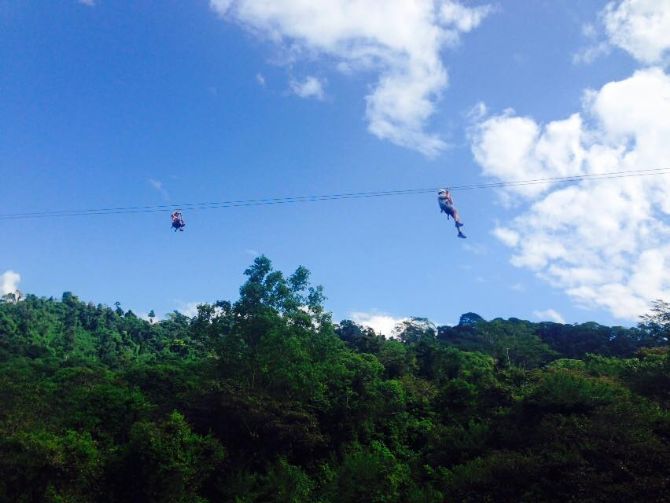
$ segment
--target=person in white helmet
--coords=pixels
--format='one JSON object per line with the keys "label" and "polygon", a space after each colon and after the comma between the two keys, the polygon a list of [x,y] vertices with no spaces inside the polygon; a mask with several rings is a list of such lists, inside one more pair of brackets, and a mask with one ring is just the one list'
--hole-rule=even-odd
{"label": "person in white helmet", "polygon": [[466,238],[466,236],[462,233],[461,228],[464,225],[461,221],[459,213],[457,209],[455,208],[452,197],[450,193],[447,189],[440,189],[438,193],[438,201],[441,212],[446,213],[449,219],[450,216],[454,218],[456,228],[458,232],[458,238]]}

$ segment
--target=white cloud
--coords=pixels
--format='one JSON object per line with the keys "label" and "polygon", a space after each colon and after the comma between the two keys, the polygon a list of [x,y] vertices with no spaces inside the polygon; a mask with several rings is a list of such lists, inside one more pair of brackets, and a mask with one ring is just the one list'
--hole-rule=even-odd
{"label": "white cloud", "polygon": [[256,76],[256,80],[258,84],[262,87],[265,87],[266,85],[266,80],[264,76],[260,73],[257,73]]}
{"label": "white cloud", "polygon": [[323,82],[314,76],[308,76],[304,81],[300,82],[301,81],[292,80],[290,84],[292,92],[301,98],[314,98],[320,100],[324,99]]}
{"label": "white cloud", "polygon": [[579,50],[573,57],[573,63],[578,64],[590,64],[598,58],[607,55],[611,52],[611,46],[606,42],[602,42],[602,41]]}
{"label": "white cloud", "polygon": [[361,325],[367,326],[373,329],[375,332],[383,334],[385,336],[391,336],[396,325],[404,321],[409,320],[409,318],[397,318],[387,314],[381,313],[351,312],[350,316],[353,321]]}
{"label": "white cloud", "polygon": [[442,3],[439,9],[439,16],[441,20],[446,26],[450,26],[452,31],[451,35],[456,38],[452,41],[458,43],[458,32],[462,32],[467,33],[478,27],[485,17],[489,15],[494,9],[492,6],[466,7],[455,1],[450,0]]}
{"label": "white cloud", "polygon": [[582,25],[582,35],[590,39],[596,39],[598,35],[598,31],[596,27],[593,23],[586,23]]}
{"label": "white cloud", "polygon": [[526,288],[524,284],[518,282],[509,286],[510,290],[517,292],[525,292],[526,290]]}
{"label": "white cloud", "polygon": [[[562,177],[580,174],[584,153],[580,142],[582,130],[582,120],[578,113],[565,120],[552,122],[543,129],[531,118],[516,116],[511,108],[500,115],[482,119],[471,132],[474,158],[483,169],[484,174],[511,182],[523,180],[539,180],[550,177]],[[530,185],[519,185],[512,189],[517,195],[532,198],[545,191],[551,186],[548,182]],[[523,172],[519,172],[519,166],[523,166]]]}
{"label": "white cloud", "polygon": [[152,322],[155,323],[160,321],[164,319],[165,317],[164,315],[157,313],[154,311],[155,316],[152,318],[149,316],[149,312],[142,311],[140,312],[135,313],[137,317],[146,321]]}
{"label": "white cloud", "polygon": [[190,302],[180,302],[177,311],[186,316],[190,318],[195,317],[198,313],[197,306],[204,304],[204,302],[194,301]]}
{"label": "white cloud", "polygon": [[603,20],[610,42],[628,52],[638,60],[646,64],[657,64],[663,61],[670,47],[670,0],[624,0],[620,2],[610,2],[603,11]]}
{"label": "white cloud", "polygon": [[[504,192],[522,208],[517,216],[493,231],[502,242],[515,251],[511,260],[515,266],[529,269],[585,306],[605,308],[616,317],[633,320],[646,311],[652,300],[670,295],[670,174],[581,181],[563,185],[549,182],[529,188],[509,186]],[[624,80],[608,83],[599,90],[587,92],[583,110],[567,118],[542,125],[527,117],[518,117],[511,110],[497,116],[480,118],[472,133],[472,149],[485,174],[504,181],[663,168],[670,168],[670,76],[658,68],[647,68]]]}
{"label": "white cloud", "polygon": [[78,3],[90,7],[92,7],[96,5],[96,1],[94,0],[78,0]]}
{"label": "white cloud", "polygon": [[670,0],[615,0],[608,3],[599,15],[599,27],[589,23],[583,27],[583,35],[591,40],[591,45],[579,51],[573,58],[574,63],[590,63],[598,57],[609,53],[612,47],[619,47],[644,64],[650,65],[667,63],[670,49]]}
{"label": "white cloud", "polygon": [[550,321],[558,323],[565,324],[565,320],[562,315],[553,309],[548,309],[543,311],[534,311],[533,314],[535,317],[542,321]]}
{"label": "white cloud", "polygon": [[468,252],[478,256],[485,256],[488,252],[488,248],[484,245],[480,243],[463,243],[462,246],[463,249]]}
{"label": "white cloud", "polygon": [[431,156],[438,154],[446,145],[438,135],[426,132],[426,127],[448,82],[447,73],[442,63],[440,54],[443,49],[458,44],[461,34],[475,29],[492,10],[489,6],[466,7],[453,0],[421,0],[389,2],[382,0],[210,0],[210,5],[224,19],[236,22],[255,34],[265,38],[285,49],[291,61],[301,59],[312,61],[318,56],[322,56],[342,72],[364,71],[377,73],[379,78],[366,97],[366,115],[369,131],[377,137]]}
{"label": "white cloud", "polygon": [[508,228],[502,227],[496,227],[493,231],[494,236],[495,236],[501,241],[508,246],[513,247],[517,246],[520,238],[518,233]]}
{"label": "white cloud", "polygon": [[21,278],[20,274],[15,272],[16,271],[8,270],[0,275],[0,296],[9,294],[17,292],[18,288]]}
{"label": "white cloud", "polygon": [[165,201],[169,201],[170,200],[170,196],[168,192],[164,187],[163,183],[161,181],[149,178],[148,181],[152,188],[153,188],[158,192],[159,192],[161,196]]}

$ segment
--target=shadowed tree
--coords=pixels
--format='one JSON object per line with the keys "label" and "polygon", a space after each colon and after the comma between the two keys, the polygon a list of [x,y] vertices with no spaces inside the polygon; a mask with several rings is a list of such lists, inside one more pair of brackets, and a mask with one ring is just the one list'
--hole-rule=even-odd
{"label": "shadowed tree", "polygon": [[667,345],[670,339],[670,303],[659,299],[652,303],[651,312],[646,314],[641,317],[642,320],[638,327],[643,331],[644,337],[644,343],[655,346],[660,345]]}

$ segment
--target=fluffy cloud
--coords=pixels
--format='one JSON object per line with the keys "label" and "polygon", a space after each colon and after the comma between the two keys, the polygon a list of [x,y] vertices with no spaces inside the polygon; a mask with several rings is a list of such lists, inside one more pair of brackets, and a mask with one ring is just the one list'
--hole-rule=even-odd
{"label": "fluffy cloud", "polygon": [[325,97],[322,81],[315,77],[310,76],[301,82],[295,80],[291,81],[291,90],[298,96],[304,98],[313,98],[321,100]]}
{"label": "fluffy cloud", "polygon": [[[550,123],[544,130],[531,118],[516,116],[512,110],[508,110],[501,115],[490,117],[479,123],[473,131],[473,152],[475,159],[483,168],[484,174],[508,181],[531,180],[539,180],[550,177],[562,177],[580,174],[584,154],[580,139],[582,128],[582,119],[577,113],[567,119]],[[547,184],[521,185],[513,189],[519,196],[533,197],[545,191],[551,186]],[[519,173],[519,166],[523,166],[523,172]]]}
{"label": "fluffy cloud", "polygon": [[565,324],[565,321],[561,314],[553,309],[548,309],[543,311],[534,311],[533,314],[535,317],[542,321],[550,321],[558,323]]}
{"label": "fluffy cloud", "polygon": [[620,2],[610,2],[606,7],[603,13],[603,20],[610,42],[614,45],[626,50],[638,60],[647,64],[656,64],[662,62],[670,48],[670,0],[624,0]]}
{"label": "fluffy cloud", "polygon": [[[581,305],[608,309],[616,317],[632,320],[646,311],[652,300],[670,295],[670,175],[601,179],[588,179],[566,185],[549,182],[531,187],[507,187],[506,196],[523,208],[517,216],[494,230],[493,234],[513,250],[512,264],[531,270],[554,286],[563,289]],[[670,150],[670,76],[658,68],[647,68],[624,80],[608,83],[599,90],[587,92],[582,111],[567,118],[542,125],[527,117],[519,117],[509,110],[500,115],[480,118],[472,132],[472,151],[484,173],[503,181],[573,175],[592,175],[613,172],[669,168]]]}
{"label": "fluffy cloud", "polygon": [[585,25],[584,35],[593,40],[592,45],[584,49],[574,56],[574,61],[578,63],[589,63],[598,57],[609,53],[611,47],[618,47],[629,53],[637,60],[648,65],[667,63],[668,52],[670,51],[670,0],[617,0],[609,2],[600,14],[600,23],[604,40],[597,40],[600,31],[592,24]]}
{"label": "fluffy cloud", "polygon": [[410,318],[397,318],[387,314],[358,312],[349,313],[353,322],[372,328],[375,332],[380,333],[386,336],[391,336],[396,325]]}
{"label": "fluffy cloud", "polygon": [[18,290],[18,286],[21,280],[21,275],[11,270],[9,270],[0,275],[0,296],[9,294],[14,293]]}
{"label": "fluffy cloud", "polygon": [[210,0],[211,7],[225,19],[232,21],[286,49],[293,60],[304,58],[309,60],[317,56],[324,56],[335,62],[340,70],[351,72],[359,70],[378,72],[379,79],[366,97],[366,115],[370,132],[378,137],[432,156],[444,149],[445,144],[440,137],[424,130],[448,81],[447,73],[440,59],[440,50],[458,43],[460,35],[475,29],[492,10],[488,6],[466,7],[453,0],[421,0],[392,2],[378,0]]}

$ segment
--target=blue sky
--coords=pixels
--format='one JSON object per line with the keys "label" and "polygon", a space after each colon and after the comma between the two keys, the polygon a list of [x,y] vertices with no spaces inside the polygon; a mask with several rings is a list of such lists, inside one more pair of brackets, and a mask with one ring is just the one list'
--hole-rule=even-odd
{"label": "blue sky", "polygon": [[[0,4],[0,213],[116,207],[460,185],[657,167],[646,161],[670,158],[653,131],[666,131],[668,41],[664,34],[670,9],[668,1],[510,1],[494,3],[421,0],[413,3],[371,0],[318,2],[243,0],[176,2],[114,2],[103,0],[46,2],[10,0]],[[288,273],[301,264],[311,269],[313,282],[323,285],[335,319],[351,317],[378,325],[409,316],[425,316],[439,323],[455,323],[462,312],[475,311],[484,316],[631,324],[651,300],[670,292],[668,234],[667,176],[646,184],[547,186],[533,192],[480,190],[454,193],[469,239],[456,240],[454,227],[439,212],[434,195],[424,195],[186,212],[187,231],[176,235],[169,230],[169,212],[3,221],[3,244],[0,248],[0,286],[51,297],[71,290],[84,299],[112,305],[117,300],[138,313],[184,311],[197,302],[236,298],[244,269],[260,252]],[[632,110],[650,111],[636,121]],[[645,21],[661,29],[640,30]],[[647,205],[631,206],[631,201],[652,201]],[[588,194],[603,194],[595,204]]]}

